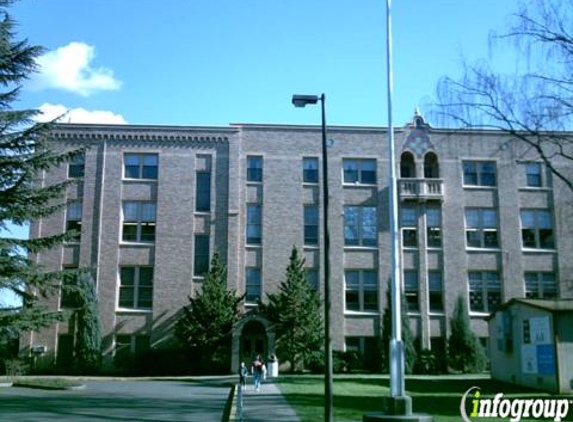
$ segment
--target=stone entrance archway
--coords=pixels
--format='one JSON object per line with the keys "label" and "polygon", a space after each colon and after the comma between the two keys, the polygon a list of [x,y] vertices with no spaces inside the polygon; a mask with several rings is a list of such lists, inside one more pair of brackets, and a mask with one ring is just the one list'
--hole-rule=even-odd
{"label": "stone entrance archway", "polygon": [[258,315],[248,315],[236,324],[233,331],[232,360],[232,368],[233,372],[237,371],[242,360],[249,366],[254,357],[258,354],[266,361],[271,354],[275,354],[275,336],[274,327],[264,318]]}

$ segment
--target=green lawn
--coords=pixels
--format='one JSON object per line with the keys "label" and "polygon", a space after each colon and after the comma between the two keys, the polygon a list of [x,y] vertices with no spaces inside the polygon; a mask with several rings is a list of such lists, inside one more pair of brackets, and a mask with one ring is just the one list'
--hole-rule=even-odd
{"label": "green lawn", "polygon": [[73,388],[79,388],[82,384],[76,381],[60,378],[34,378],[24,377],[14,379],[13,384],[14,387],[22,387],[42,389],[53,390],[63,390]]}
{"label": "green lawn", "polygon": [[[497,393],[504,392],[504,398],[557,398],[552,395],[500,383],[483,376],[453,376],[449,377],[411,377],[406,380],[406,388],[413,401],[414,412],[433,414],[435,422],[461,422],[460,401],[463,394],[472,386],[480,386],[483,397],[492,397]],[[380,397],[388,395],[389,380],[387,376],[363,375],[339,375],[335,377],[334,392],[334,421],[339,422],[362,421],[362,414],[380,411]],[[280,376],[276,382],[281,391],[296,411],[303,422],[314,422],[323,420],[324,392],[324,385],[322,376]],[[476,422],[508,422],[510,419],[472,418]],[[573,420],[573,409],[571,409],[568,416],[565,420]],[[537,421],[528,417],[522,421],[528,422]]]}

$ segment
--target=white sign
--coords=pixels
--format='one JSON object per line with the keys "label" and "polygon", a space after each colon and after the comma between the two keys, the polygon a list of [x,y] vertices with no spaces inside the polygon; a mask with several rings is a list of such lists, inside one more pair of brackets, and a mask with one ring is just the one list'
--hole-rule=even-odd
{"label": "white sign", "polygon": [[528,344],[526,345],[522,345],[521,355],[522,361],[522,372],[525,374],[536,374],[538,365],[537,364],[537,352],[536,345]]}
{"label": "white sign", "polygon": [[530,318],[530,336],[532,344],[552,344],[552,338],[550,328],[549,317],[538,317],[534,318]]}

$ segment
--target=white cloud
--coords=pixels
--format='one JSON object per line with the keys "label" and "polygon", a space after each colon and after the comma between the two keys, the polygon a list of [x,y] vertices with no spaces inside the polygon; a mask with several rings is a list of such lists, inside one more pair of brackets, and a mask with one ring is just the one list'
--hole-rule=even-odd
{"label": "white cloud", "polygon": [[46,103],[38,107],[42,114],[35,119],[42,122],[54,120],[59,117],[58,123],[88,123],[93,124],[97,123],[102,124],[127,124],[127,122],[122,115],[113,113],[112,111],[97,110],[90,111],[83,108],[77,108],[69,109],[61,104],[55,105]]}
{"label": "white cloud", "polygon": [[115,78],[112,70],[105,67],[92,68],[91,63],[95,56],[95,47],[81,42],[72,42],[67,45],[38,57],[37,62],[40,67],[40,73],[35,76],[33,86],[37,89],[53,88],[66,90],[86,96],[101,90],[118,90],[121,86],[122,82]]}

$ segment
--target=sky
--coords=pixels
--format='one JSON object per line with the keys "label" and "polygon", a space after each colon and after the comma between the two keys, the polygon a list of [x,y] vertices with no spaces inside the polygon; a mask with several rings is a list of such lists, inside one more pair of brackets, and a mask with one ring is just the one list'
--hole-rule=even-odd
{"label": "sky", "polygon": [[[18,106],[42,109],[45,120],[70,110],[64,121],[159,125],[224,126],[233,123],[320,124],[320,110],[296,109],[290,103],[292,94],[326,94],[327,124],[385,126],[387,122],[386,75],[386,2],[382,0],[22,0],[11,8],[12,17],[19,23],[18,33],[32,44],[45,46],[46,52],[38,61],[42,70],[26,84]],[[471,62],[488,56],[488,34],[491,29],[503,29],[510,14],[517,11],[517,0],[394,0],[392,5],[394,62],[394,124],[400,126],[411,120],[417,106],[423,114],[428,112],[440,77],[460,75],[463,60]]]}

